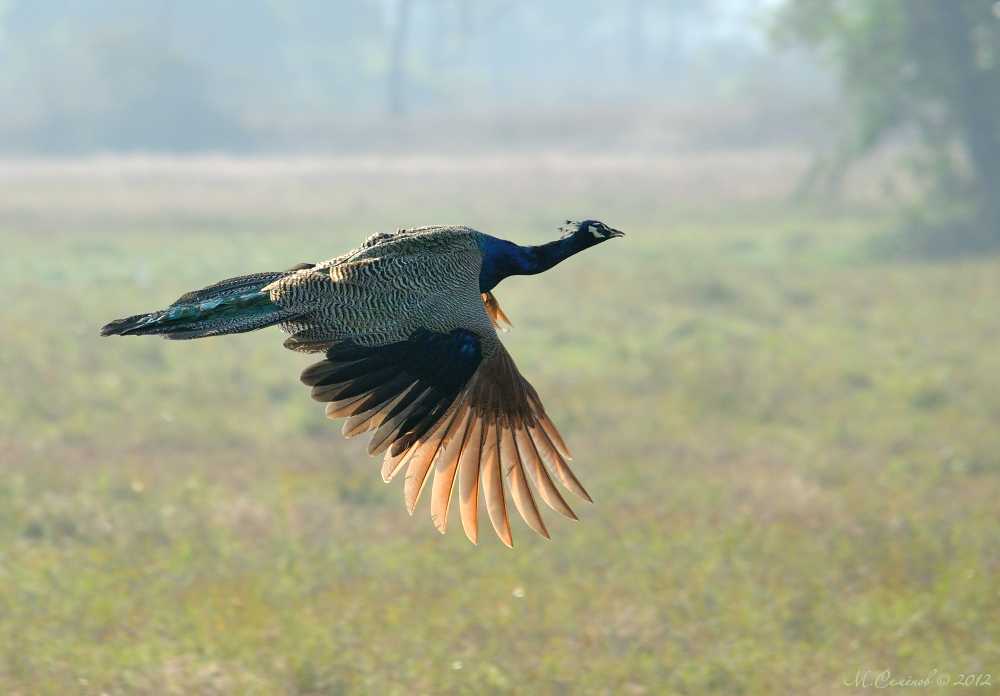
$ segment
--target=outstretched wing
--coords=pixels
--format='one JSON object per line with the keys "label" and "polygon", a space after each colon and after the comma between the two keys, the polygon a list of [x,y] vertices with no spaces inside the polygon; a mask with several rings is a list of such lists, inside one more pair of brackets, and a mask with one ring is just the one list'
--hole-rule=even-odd
{"label": "outstretched wing", "polygon": [[419,330],[403,341],[375,347],[363,346],[345,340],[328,349],[326,359],[307,368],[301,378],[317,401],[327,402],[327,415],[332,418],[348,417],[343,431],[349,437],[373,430],[368,449],[370,454],[384,453],[382,476],[387,482],[406,466],[404,496],[411,515],[433,469],[431,516],[438,529],[444,533],[456,477],[463,526],[471,541],[478,542],[479,492],[481,486],[489,517],[498,535],[509,547],[512,543],[503,478],[506,473],[513,502],[529,526],[544,537],[549,536],[535,502],[529,479],[544,502],[568,518],[577,519],[553,482],[553,476],[584,501],[593,502],[567,464],[570,454],[544,409],[536,392],[519,372],[503,346],[484,357],[479,337],[467,329],[456,329],[448,333]]}

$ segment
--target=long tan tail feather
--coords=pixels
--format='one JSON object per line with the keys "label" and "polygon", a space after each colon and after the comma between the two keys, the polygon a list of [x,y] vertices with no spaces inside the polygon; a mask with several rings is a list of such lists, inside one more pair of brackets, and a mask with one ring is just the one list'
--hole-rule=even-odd
{"label": "long tan tail feather", "polygon": [[514,431],[507,429],[502,434],[500,444],[500,461],[510,463],[507,470],[507,476],[510,483],[511,496],[520,515],[532,529],[545,538],[550,538],[527,482],[523,464],[515,438]]}
{"label": "long tan tail feather", "polygon": [[[337,395],[345,389],[345,385],[341,384],[314,386],[311,391],[311,395],[314,400],[322,402],[333,402],[338,400]],[[363,395],[355,398],[362,398],[367,395]]]}
{"label": "long tan tail feather", "polygon": [[427,450],[417,452],[409,462],[404,480],[404,501],[409,515],[413,514],[422,491],[427,482],[432,461],[432,454]]}
{"label": "long tan tail feather", "polygon": [[395,476],[421,449],[425,445],[434,443],[448,431],[458,413],[453,406],[445,415],[425,436],[394,456],[390,451],[385,452],[381,471],[383,479],[387,483],[392,480]]}
{"label": "long tan tail feather", "polygon": [[442,418],[425,436],[394,456],[390,451],[386,452],[383,461],[381,473],[384,481],[388,483],[410,460],[422,447],[432,445],[439,436],[445,435],[459,416],[457,404],[462,400],[460,395]]}
{"label": "long tan tail feather", "polygon": [[554,425],[548,417],[536,395],[534,399],[536,406],[535,410],[537,419],[543,429],[551,442],[562,457],[568,460],[573,460],[569,450]]}
{"label": "long tan tail feather", "polygon": [[544,502],[552,509],[573,520],[578,520],[578,518],[557,489],[530,436],[527,429],[522,427],[515,432],[517,447],[529,475]]}
{"label": "long tan tail feather", "polygon": [[409,462],[404,480],[404,499],[408,512],[412,515],[415,509],[421,493],[426,484],[433,460],[440,446],[440,439],[434,444],[426,444],[422,447],[418,445],[418,449]]}
{"label": "long tan tail feather", "polygon": [[381,472],[384,482],[388,483],[393,479],[404,466],[408,465],[411,460],[419,453],[424,443],[428,442],[432,438],[445,427],[443,421],[430,432],[425,440],[415,442],[409,447],[393,456],[390,451],[385,453]]}
{"label": "long tan tail feather", "polygon": [[337,419],[351,415],[363,401],[368,397],[367,393],[356,397],[353,397],[339,401],[333,401],[328,403],[326,407],[326,414],[328,418]]}
{"label": "long tan tail feather", "polygon": [[[431,496],[431,520],[442,534],[446,531],[449,509],[460,458],[470,435],[470,425],[474,415],[470,407],[463,404],[463,409],[456,412],[456,416],[445,437],[447,442],[442,451],[435,459],[435,470]],[[461,413],[461,419],[457,418]]]}
{"label": "long tan tail feather", "polygon": [[348,417],[342,428],[342,433],[344,437],[351,438],[367,432],[373,428],[373,421],[379,414],[377,410],[371,409]]}
{"label": "long tan tail feather", "polygon": [[417,452],[419,448],[419,443],[414,443],[412,446],[395,456],[388,452],[384,455],[381,473],[384,482],[389,483]]}
{"label": "long tan tail feather", "polygon": [[347,362],[349,363],[329,360],[323,360],[305,368],[300,375],[300,380],[305,384],[309,386],[313,386],[338,370],[357,361]]}
{"label": "long tan tail feather", "polygon": [[538,447],[538,451],[544,460],[554,472],[564,486],[580,498],[592,504],[592,499],[572,472],[543,428],[532,428],[533,434],[533,440]]}
{"label": "long tan tail feather", "polygon": [[472,432],[468,442],[463,450],[459,465],[459,473],[460,509],[463,526],[467,536],[474,544],[478,543],[479,484],[480,474],[480,464],[482,453],[482,443],[486,425],[480,414],[474,413],[470,427]]}
{"label": "long tan tail feather", "polygon": [[[370,390],[366,389],[356,390],[355,379],[351,381],[331,384],[317,384],[310,389],[311,396],[314,400],[323,402],[338,401],[348,399],[352,399],[363,394],[366,398],[370,394]],[[340,397],[342,393],[346,393],[351,391],[356,392],[352,395],[344,397]]]}
{"label": "long tan tail feather", "polygon": [[531,438],[535,445],[537,453],[551,474],[560,481],[562,485],[578,496],[585,500],[588,499],[572,489],[571,484],[572,480],[565,476],[564,468],[566,468],[563,459],[540,426],[536,423],[529,431]]}
{"label": "long tan tail feather", "polygon": [[499,445],[500,435],[500,425],[498,417],[487,424],[487,434],[483,449],[483,457],[481,464],[482,485],[488,514],[491,522],[497,534],[507,546],[513,547],[503,483]]}
{"label": "long tan tail feather", "polygon": [[[408,405],[391,418],[387,417],[394,407],[390,405],[384,409],[386,417],[378,426],[369,443],[368,450],[369,455],[378,455],[385,451],[395,440],[400,434],[399,430],[403,427],[404,421],[420,407],[422,399],[432,390],[428,389],[421,389],[420,394],[416,395]],[[399,398],[400,402],[413,396],[410,392],[414,392],[419,388],[416,383]]]}
{"label": "long tan tail feather", "polygon": [[[406,391],[384,400],[378,400],[371,395],[365,403],[355,408],[359,409],[349,417],[343,427],[343,435],[349,438],[376,428],[383,422],[386,416],[391,410],[405,395]],[[379,401],[369,408],[362,410],[370,401]]]}

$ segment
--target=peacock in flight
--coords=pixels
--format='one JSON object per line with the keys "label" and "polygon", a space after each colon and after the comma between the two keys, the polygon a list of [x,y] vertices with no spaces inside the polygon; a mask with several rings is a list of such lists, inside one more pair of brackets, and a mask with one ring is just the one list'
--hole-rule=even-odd
{"label": "peacock in flight", "polygon": [[373,235],[354,251],[322,263],[298,265],[286,271],[261,273],[225,280],[185,295],[163,310],[116,320],[103,327],[101,335],[158,335],[179,340],[246,332],[276,325],[289,335],[283,346],[298,352],[325,353],[325,359],[306,368],[300,377],[331,418],[348,417],[342,431],[347,438],[370,431],[369,454],[384,454],[382,477],[387,483],[406,465],[404,498],[411,515],[432,471],[431,514],[435,526],[444,534],[456,476],[462,522],[468,538],[477,544],[480,486],[491,523],[504,544],[513,546],[503,480],[506,473],[512,501],[528,526],[549,539],[528,479],[548,506],[571,519],[578,519],[554,484],[553,478],[586,502],[593,502],[566,462],[571,455],[531,385],[520,373],[494,330],[509,322],[491,292],[506,276],[542,273],[578,252],[624,234],[596,220],[580,222],[567,221],[562,238],[540,246],[522,246],[461,226],[432,226]]}

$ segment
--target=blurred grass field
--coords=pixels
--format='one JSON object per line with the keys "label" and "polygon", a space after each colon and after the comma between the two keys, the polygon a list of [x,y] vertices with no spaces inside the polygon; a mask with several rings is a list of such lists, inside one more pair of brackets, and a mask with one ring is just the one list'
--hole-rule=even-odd
{"label": "blurred grass field", "polygon": [[[804,160],[793,153],[744,153],[658,159],[370,160],[319,161],[111,160],[0,164],[0,519],[0,691],[4,694],[822,694],[846,690],[858,672],[891,670],[893,678],[989,673],[1000,684],[1000,257],[944,262],[880,261],[869,252],[896,220],[873,202],[793,208],[782,202]],[[183,293],[223,278],[337,256],[376,231],[452,221],[524,243],[547,241],[566,217],[601,219],[629,234],[536,277],[508,279],[496,294],[515,327],[503,340],[562,431],[596,505],[578,504],[579,524],[547,514],[552,542],[517,522],[513,551],[485,532],[476,548],[454,523],[443,538],[431,525],[425,500],[411,519],[405,512],[400,482],[385,486],[361,441],[346,441],[296,378],[313,359],[284,350],[278,330],[192,342],[97,338],[100,326],[114,318],[162,307]]]}

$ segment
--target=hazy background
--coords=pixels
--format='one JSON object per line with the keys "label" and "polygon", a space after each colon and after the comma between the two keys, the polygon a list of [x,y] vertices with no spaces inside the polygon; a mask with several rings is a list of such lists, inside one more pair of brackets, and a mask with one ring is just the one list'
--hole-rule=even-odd
{"label": "hazy background", "polygon": [[445,149],[483,145],[545,147],[644,148],[704,141],[742,145],[763,140],[802,141],[804,111],[831,96],[831,80],[801,51],[776,51],[767,39],[768,4],[762,0],[630,0],[626,2],[525,2],[518,0],[257,0],[205,3],[178,0],[6,0],[0,8],[0,152],[19,155],[73,155],[113,152],[335,153],[406,148]]}
{"label": "hazy background", "polygon": [[[993,693],[1000,659],[1000,356],[1000,6],[984,0],[564,1],[0,0],[0,696],[267,696],[781,694],[853,693],[889,679],[932,679],[920,693]],[[233,276],[333,258],[375,233],[434,223],[459,223],[527,245],[551,241],[564,219],[597,218],[628,233],[536,276],[504,280],[495,295],[515,327],[501,338],[574,453],[573,468],[594,499],[575,523],[543,510],[551,542],[512,519],[513,550],[483,526],[478,546],[468,542],[454,516],[444,537],[430,523],[426,500],[408,517],[399,478],[385,486],[360,437],[346,441],[296,378],[315,358],[284,350],[277,329],[195,341],[98,337],[109,320],[163,307],[184,292]]]}

